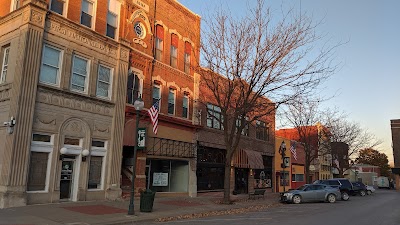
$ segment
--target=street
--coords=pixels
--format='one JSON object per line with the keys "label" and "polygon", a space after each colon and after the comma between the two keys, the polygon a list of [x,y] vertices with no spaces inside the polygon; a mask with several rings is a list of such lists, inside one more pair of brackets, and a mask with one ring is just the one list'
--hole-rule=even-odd
{"label": "street", "polygon": [[300,225],[318,225],[322,224],[327,225],[400,225],[400,193],[390,190],[378,190],[373,195],[364,197],[358,196],[351,196],[350,200],[346,202],[342,201],[338,201],[334,204],[324,203],[304,203],[299,205],[291,204],[284,204],[278,207],[252,213],[203,218],[198,219],[174,221],[162,223],[158,222],[146,223],[140,223],[145,225],[166,224],[171,225],[175,224],[184,225],[216,225],[229,223],[229,225],[257,224],[280,225],[289,225],[293,224]]}

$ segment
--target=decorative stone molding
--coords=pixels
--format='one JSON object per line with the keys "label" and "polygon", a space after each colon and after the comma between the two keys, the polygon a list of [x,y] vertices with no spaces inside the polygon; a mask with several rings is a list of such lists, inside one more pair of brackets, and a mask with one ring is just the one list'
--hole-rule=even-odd
{"label": "decorative stone molding", "polygon": [[157,20],[155,23],[155,25],[159,25],[163,27],[165,31],[168,31],[169,29],[161,20]]}
{"label": "decorative stone molding", "polygon": [[180,34],[179,33],[177,30],[173,29],[169,29],[169,33],[172,34],[176,34],[178,36],[180,40],[182,39],[182,35]]}
{"label": "decorative stone molding", "polygon": [[110,126],[108,125],[103,126],[99,124],[94,124],[94,128],[93,128],[95,132],[104,133],[110,133]]}
{"label": "decorative stone molding", "polygon": [[120,56],[122,60],[128,61],[129,59],[129,52],[125,50],[121,50],[120,52]]}
{"label": "decorative stone molding", "polygon": [[8,87],[2,88],[0,86],[0,102],[10,100],[10,92],[11,88],[10,86],[6,86]]}
{"label": "decorative stone molding", "polygon": [[189,95],[193,97],[193,91],[192,91],[187,87],[181,89],[182,92],[186,92],[190,94]]}
{"label": "decorative stone molding", "polygon": [[165,86],[167,83],[165,80],[164,81],[160,75],[156,75],[158,76],[153,76],[152,81],[154,84],[154,81],[158,81],[163,85]]}
{"label": "decorative stone molding", "polygon": [[192,40],[186,37],[183,37],[183,41],[186,42],[190,43],[193,49],[195,47],[194,43],[195,42],[191,41]]}
{"label": "decorative stone molding", "polygon": [[48,115],[44,116],[43,115],[39,115],[35,118],[34,122],[36,123],[40,123],[46,125],[56,125],[56,118],[54,117],[52,117]]}
{"label": "decorative stone molding", "polygon": [[71,109],[83,111],[103,115],[108,116],[112,116],[113,112],[113,107],[111,103],[107,104],[95,101],[91,99],[78,96],[68,95],[64,93],[60,93],[49,91],[44,89],[40,89],[37,95],[36,101],[42,103],[58,106]]}
{"label": "decorative stone molding", "polygon": [[105,43],[97,40],[93,40],[93,38],[88,35],[84,35],[84,33],[82,32],[78,32],[59,23],[54,21],[49,20],[47,21],[46,22],[46,30],[47,30],[51,32],[55,32],[62,37],[74,40],[87,47],[98,50],[102,52],[107,55],[110,55],[116,57],[117,55],[117,48],[113,46],[104,44]]}
{"label": "decorative stone molding", "polygon": [[171,82],[167,82],[166,86],[169,88],[172,87],[178,91],[182,90],[181,89],[175,82],[175,81]]}

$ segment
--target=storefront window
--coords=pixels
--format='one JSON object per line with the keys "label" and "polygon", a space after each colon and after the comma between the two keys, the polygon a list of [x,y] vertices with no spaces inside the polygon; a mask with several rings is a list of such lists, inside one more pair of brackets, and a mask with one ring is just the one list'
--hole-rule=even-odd
{"label": "storefront window", "polygon": [[154,191],[159,192],[188,192],[189,172],[189,166],[187,161],[175,160],[148,159],[147,164],[150,168],[146,177],[149,177],[148,184],[148,188]]}
{"label": "storefront window", "polygon": [[48,156],[49,154],[45,152],[35,152],[31,151],[29,175],[28,180],[28,185],[27,190],[30,191],[44,191],[46,187],[46,179],[48,160]]}
{"label": "storefront window", "polygon": [[254,176],[254,186],[253,184],[254,189],[272,188],[272,167],[273,157],[271,156],[267,156],[263,155],[263,161],[264,169],[257,169],[253,170]]}
{"label": "storefront window", "polygon": [[89,178],[88,185],[88,189],[100,189],[101,187],[102,168],[102,161],[103,157],[101,156],[91,156],[90,163]]}

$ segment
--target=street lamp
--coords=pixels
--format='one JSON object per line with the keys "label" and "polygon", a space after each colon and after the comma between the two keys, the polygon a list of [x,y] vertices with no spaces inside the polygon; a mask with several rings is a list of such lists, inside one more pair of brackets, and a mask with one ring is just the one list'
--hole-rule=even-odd
{"label": "street lamp", "polygon": [[283,177],[282,175],[283,179],[282,179],[283,181],[283,188],[284,192],[286,191],[285,188],[286,184],[285,179],[285,170],[286,166],[285,162],[286,150],[286,145],[284,141],[283,140],[279,148],[279,153],[281,154],[282,162],[281,166],[283,170]]}
{"label": "street lamp", "polygon": [[144,103],[140,96],[134,103],[134,107],[136,110],[136,121],[135,140],[134,153],[133,157],[132,172],[132,185],[131,189],[130,202],[128,211],[128,215],[134,215],[134,195],[135,191],[134,187],[136,170],[136,158],[138,146],[138,139],[139,119],[139,115],[144,106]]}

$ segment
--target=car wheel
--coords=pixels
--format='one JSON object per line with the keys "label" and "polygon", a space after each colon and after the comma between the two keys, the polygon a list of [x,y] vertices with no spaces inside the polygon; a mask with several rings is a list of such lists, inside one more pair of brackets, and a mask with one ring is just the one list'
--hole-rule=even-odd
{"label": "car wheel", "polygon": [[367,193],[363,190],[360,191],[360,196],[365,196],[366,194]]}
{"label": "car wheel", "polygon": [[367,195],[371,195],[372,193],[372,191],[368,190],[367,191]]}
{"label": "car wheel", "polygon": [[335,203],[336,201],[336,196],[333,194],[329,194],[327,197],[328,202],[331,203]]}
{"label": "car wheel", "polygon": [[348,201],[349,199],[349,194],[346,192],[342,192],[341,195],[341,199],[345,201]]}
{"label": "car wheel", "polygon": [[293,203],[297,204],[301,203],[301,196],[299,195],[295,195],[295,197],[294,195],[292,199]]}

